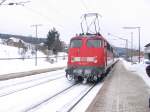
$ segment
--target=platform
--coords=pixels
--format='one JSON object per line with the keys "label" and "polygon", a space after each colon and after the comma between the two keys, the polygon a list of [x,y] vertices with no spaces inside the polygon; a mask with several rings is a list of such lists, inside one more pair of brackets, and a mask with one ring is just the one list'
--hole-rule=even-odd
{"label": "platform", "polygon": [[150,96],[150,89],[145,83],[142,78],[141,78],[133,71],[127,71],[122,62],[123,61],[119,61],[114,67],[112,73],[110,73],[104,82],[104,85],[98,93],[97,95],[89,107],[86,111],[87,112],[150,112],[149,106],[148,104],[148,100]]}

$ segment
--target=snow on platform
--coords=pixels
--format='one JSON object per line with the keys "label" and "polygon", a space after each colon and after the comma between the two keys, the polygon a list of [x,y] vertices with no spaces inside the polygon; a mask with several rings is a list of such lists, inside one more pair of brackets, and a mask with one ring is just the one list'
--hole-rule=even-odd
{"label": "snow on platform", "polygon": [[[148,105],[149,93],[149,87],[145,84],[144,80],[140,77],[138,75],[135,70],[134,72],[132,67],[132,70],[126,69],[121,60],[121,62],[120,62],[116,64],[114,72],[112,73],[104,83],[103,87],[102,87],[97,96],[88,109],[87,112],[149,112],[150,110]],[[147,74],[142,74],[145,75]]]}

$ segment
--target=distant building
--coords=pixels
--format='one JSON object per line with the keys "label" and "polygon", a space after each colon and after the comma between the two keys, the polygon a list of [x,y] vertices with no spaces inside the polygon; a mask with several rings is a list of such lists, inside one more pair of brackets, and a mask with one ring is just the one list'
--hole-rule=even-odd
{"label": "distant building", "polygon": [[20,47],[18,48],[23,48],[25,43],[24,42],[23,40],[15,38],[16,37],[12,37],[6,40],[7,45],[11,46]]}
{"label": "distant building", "polygon": [[150,60],[150,43],[146,45],[145,44],[144,54],[144,58]]}

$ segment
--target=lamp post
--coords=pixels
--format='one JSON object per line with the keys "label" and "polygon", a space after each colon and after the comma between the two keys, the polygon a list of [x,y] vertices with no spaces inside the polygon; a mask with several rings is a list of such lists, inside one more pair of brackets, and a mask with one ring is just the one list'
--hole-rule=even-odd
{"label": "lamp post", "polygon": [[140,62],[140,54],[141,50],[140,45],[140,28],[142,27],[123,27],[123,29],[138,29],[139,39],[139,64]]}

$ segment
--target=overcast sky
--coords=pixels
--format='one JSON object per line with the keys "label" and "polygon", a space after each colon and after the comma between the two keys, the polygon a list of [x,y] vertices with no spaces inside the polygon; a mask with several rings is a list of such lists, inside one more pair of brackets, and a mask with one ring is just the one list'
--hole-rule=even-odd
{"label": "overcast sky", "polygon": [[[53,26],[60,32],[60,36],[61,40],[65,41],[68,43],[70,38],[77,33],[81,33],[80,23],[81,21],[81,16],[85,13],[93,12],[101,14],[103,16],[100,19],[101,34],[113,44],[117,46],[125,46],[125,41],[116,38],[115,36],[128,39],[130,41],[131,39],[131,32],[133,32],[134,47],[138,49],[138,30],[136,29],[131,30],[121,28],[127,26],[135,27],[140,26],[141,28],[141,47],[144,48],[143,45],[150,43],[150,32],[149,28],[150,24],[150,0],[31,0],[23,6],[19,5],[7,6],[9,5],[0,5],[0,33],[18,34],[25,35],[35,36],[35,27],[31,27],[31,25],[36,24],[42,24],[42,26],[38,27],[38,37],[46,38],[48,32]],[[29,0],[7,0],[2,4],[6,4],[12,2],[25,2]],[[110,33],[116,36],[107,35],[109,33]],[[130,42],[129,46],[130,48]]]}

